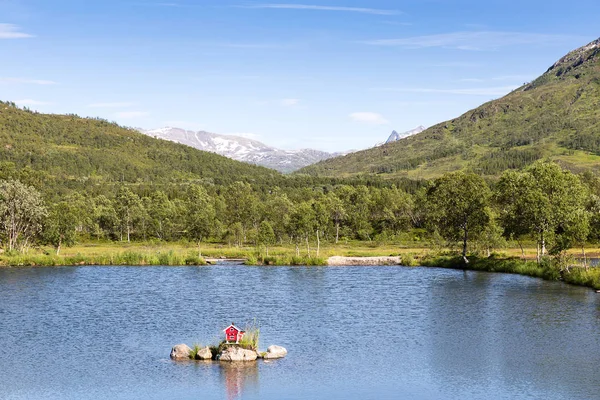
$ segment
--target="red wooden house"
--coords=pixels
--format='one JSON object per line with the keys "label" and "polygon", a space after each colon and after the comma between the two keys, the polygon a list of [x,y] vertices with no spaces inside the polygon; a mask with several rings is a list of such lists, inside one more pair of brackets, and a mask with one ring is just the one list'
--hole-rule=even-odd
{"label": "red wooden house", "polygon": [[226,342],[229,343],[239,343],[245,333],[246,332],[242,330],[237,327],[236,327],[234,323],[233,322],[230,326],[225,329],[224,330],[226,338]]}

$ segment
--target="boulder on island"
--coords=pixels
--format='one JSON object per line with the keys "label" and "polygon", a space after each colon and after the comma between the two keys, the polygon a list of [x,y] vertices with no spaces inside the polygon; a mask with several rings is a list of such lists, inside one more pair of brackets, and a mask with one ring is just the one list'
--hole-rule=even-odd
{"label": "boulder on island", "polygon": [[287,354],[287,350],[283,347],[275,345],[274,345],[267,347],[267,351],[262,358],[267,359],[276,359],[285,357]]}
{"label": "boulder on island", "polygon": [[219,359],[221,361],[255,361],[258,357],[257,351],[245,349],[235,345],[231,345],[226,347],[221,353]]}
{"label": "boulder on island", "polygon": [[213,355],[209,347],[208,346],[204,348],[199,350],[196,355],[196,359],[201,360],[211,360],[213,356]]}
{"label": "boulder on island", "polygon": [[190,347],[185,344],[180,344],[173,347],[170,354],[170,358],[174,360],[185,360],[190,359],[190,355],[192,350]]}

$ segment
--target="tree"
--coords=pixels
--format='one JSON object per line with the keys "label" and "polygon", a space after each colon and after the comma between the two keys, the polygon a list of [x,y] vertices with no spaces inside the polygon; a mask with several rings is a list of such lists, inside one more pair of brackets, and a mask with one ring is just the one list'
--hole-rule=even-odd
{"label": "tree", "polygon": [[48,218],[44,227],[44,236],[49,243],[55,247],[56,251],[56,255],[59,255],[62,245],[68,246],[72,246],[75,242],[78,219],[77,213],[73,206],[66,202],[60,202],[52,207]]}
{"label": "tree", "polygon": [[250,184],[243,182],[235,182],[234,184],[227,187],[223,194],[224,199],[227,206],[227,223],[232,226],[238,223],[241,224],[243,238],[245,241],[247,230],[252,226],[257,227],[260,218],[259,205],[260,203]]}
{"label": "tree", "polygon": [[123,231],[125,230],[127,239],[127,243],[131,241],[131,233],[133,226],[134,219],[136,218],[139,213],[141,205],[140,198],[127,187],[125,186],[121,186],[117,193],[115,201],[115,207],[120,224],[120,240],[123,241]]}
{"label": "tree", "polygon": [[469,240],[475,237],[484,230],[490,221],[489,201],[491,196],[490,190],[482,178],[472,173],[457,172],[451,174],[447,174],[435,180],[426,192],[427,210],[429,222],[446,240],[462,242],[462,256],[465,262],[468,263],[467,254]]}
{"label": "tree", "polygon": [[289,230],[290,219],[292,210],[294,205],[293,204],[285,193],[280,193],[277,189],[271,194],[269,195],[265,203],[266,205],[264,209],[264,218],[270,222],[276,237],[276,240],[281,243],[284,237]]}
{"label": "tree", "polygon": [[113,238],[113,239],[117,237],[118,219],[113,202],[104,195],[100,195],[93,199],[92,206],[93,211],[92,215],[93,227],[93,233],[97,238],[99,240],[104,237]]}
{"label": "tree", "polygon": [[340,227],[347,217],[347,213],[342,200],[338,196],[335,192],[330,192],[327,196],[327,200],[328,204],[327,207],[329,211],[330,217],[335,227],[335,243],[338,244],[339,240]]}
{"label": "tree", "polygon": [[355,188],[349,199],[350,204],[347,205],[349,224],[358,239],[363,240],[371,240],[371,235],[373,231],[373,228],[371,224],[372,216],[371,214],[372,206],[371,194],[366,186],[362,185]]}
{"label": "tree", "polygon": [[485,251],[487,256],[490,257],[492,249],[502,248],[506,246],[506,241],[503,235],[503,231],[502,227],[498,224],[496,219],[490,213],[490,221],[479,235],[477,241],[480,246],[481,250]]}
{"label": "tree", "polygon": [[314,212],[310,203],[308,202],[302,202],[295,207],[291,215],[290,222],[290,236],[295,239],[297,257],[299,254],[299,241],[302,237],[306,242],[308,256],[310,256],[310,249],[309,238],[314,230],[315,224]]}
{"label": "tree", "polygon": [[0,222],[8,248],[11,251],[16,249],[23,250],[29,246],[30,242],[35,236],[41,232],[43,219],[47,216],[47,210],[43,203],[40,193],[32,187],[25,185],[18,181],[12,180],[7,181],[0,181]]}
{"label": "tree", "polygon": [[569,266],[567,262],[559,262],[567,259],[566,251],[576,245],[580,246],[582,250],[584,268],[588,270],[587,260],[585,250],[585,244],[588,238],[590,231],[590,215],[588,211],[584,209],[577,209],[569,217],[565,224],[560,226],[555,234],[555,239],[554,244],[550,250],[550,254],[556,256],[560,265],[568,270]]}
{"label": "tree", "polygon": [[149,218],[149,221],[152,231],[157,238],[161,240],[170,240],[173,234],[172,229],[173,222],[175,218],[175,210],[172,203],[163,191],[156,191],[147,199],[145,208]]}
{"label": "tree", "polygon": [[499,217],[500,223],[503,228],[503,235],[508,239],[515,239],[521,249],[522,258],[525,258],[521,237],[531,232],[531,225],[528,219],[523,217],[524,210],[529,208],[528,204],[530,196],[528,193],[534,185],[530,176],[517,171],[506,171],[502,176],[496,187],[494,198],[499,210]]}
{"label": "tree", "polygon": [[394,186],[391,188],[384,188],[379,190],[375,190],[373,195],[374,211],[374,220],[380,232],[384,232],[388,231],[394,233],[408,229],[416,223],[416,217],[414,213],[414,201],[410,195]]}
{"label": "tree", "polygon": [[316,256],[319,257],[320,253],[320,240],[322,235],[328,230],[330,218],[330,213],[328,209],[328,205],[327,198],[321,194],[319,197],[314,200],[312,204],[314,223],[315,233],[317,241],[317,245]]}
{"label": "tree", "polygon": [[258,241],[259,245],[264,245],[266,250],[266,255],[268,258],[269,252],[269,247],[275,243],[276,239],[275,234],[271,225],[268,221],[262,221],[259,227],[258,232]]}
{"label": "tree", "polygon": [[188,237],[196,242],[198,246],[198,256],[202,257],[201,248],[202,241],[220,230],[220,224],[217,218],[213,200],[208,194],[205,187],[193,185],[188,191],[188,199],[186,209],[186,225]]}
{"label": "tree", "polygon": [[549,243],[556,239],[562,242],[553,250],[556,254],[561,253],[559,249],[572,243],[565,235],[571,231],[569,227],[579,225],[574,222],[578,217],[578,210],[585,210],[585,202],[588,197],[587,190],[578,177],[568,171],[564,171],[555,163],[541,161],[535,163],[521,172],[507,172],[501,178],[497,188],[497,198],[505,232],[510,235],[516,235],[529,234],[537,241],[537,257],[538,263],[545,254]]}

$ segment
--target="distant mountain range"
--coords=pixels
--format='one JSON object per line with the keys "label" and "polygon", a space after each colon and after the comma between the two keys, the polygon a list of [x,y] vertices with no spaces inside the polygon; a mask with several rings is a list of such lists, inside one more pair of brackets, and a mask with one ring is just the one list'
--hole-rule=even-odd
{"label": "distant mountain range", "polygon": [[216,134],[203,131],[192,131],[171,127],[150,130],[139,130],[144,134],[153,137],[187,145],[197,149],[222,155],[232,159],[262,166],[277,170],[285,173],[289,173],[314,163],[341,155],[343,153],[330,153],[312,149],[290,150],[283,150],[272,147],[258,141],[238,136]]}
{"label": "distant mountain range", "polygon": [[[201,131],[193,131],[172,127],[166,127],[158,129],[148,130],[139,129],[139,131],[149,136],[182,144],[201,150],[218,154],[232,159],[270,168],[286,173],[292,172],[321,161],[352,153],[354,151],[331,153],[312,149],[284,150],[275,148],[258,141],[243,137],[231,135],[224,135]],[[412,130],[402,133],[393,132],[385,143],[389,143],[421,132],[425,129],[422,125]],[[384,145],[383,141],[376,146]]]}

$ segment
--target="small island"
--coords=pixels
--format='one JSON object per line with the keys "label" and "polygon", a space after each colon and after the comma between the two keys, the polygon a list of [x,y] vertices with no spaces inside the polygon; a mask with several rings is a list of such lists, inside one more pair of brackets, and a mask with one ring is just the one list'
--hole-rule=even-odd
{"label": "small island", "polygon": [[242,330],[233,323],[222,331],[225,333],[225,339],[217,345],[211,346],[202,346],[197,344],[190,348],[187,344],[178,344],[173,347],[170,354],[171,359],[177,361],[196,360],[207,361],[236,362],[255,361],[259,359],[264,359],[266,360],[284,358],[287,354],[287,350],[283,347],[275,345],[269,346],[266,351],[262,352],[258,351],[258,346],[260,330],[254,326],[246,330]]}

